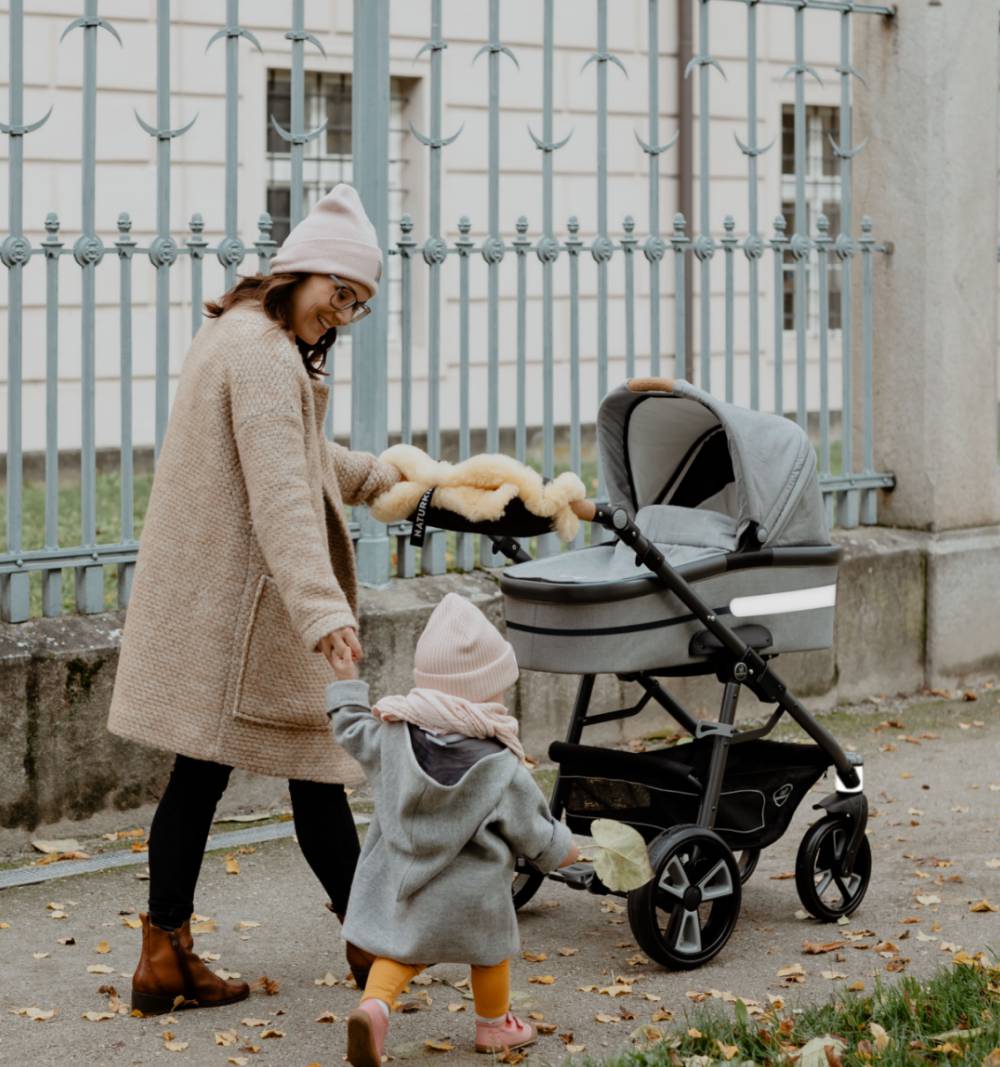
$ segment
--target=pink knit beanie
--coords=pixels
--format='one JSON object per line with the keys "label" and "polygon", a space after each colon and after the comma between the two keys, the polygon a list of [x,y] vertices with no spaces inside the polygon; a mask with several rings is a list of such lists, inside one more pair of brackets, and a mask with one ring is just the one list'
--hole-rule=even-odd
{"label": "pink knit beanie", "polygon": [[518,669],[513,650],[478,608],[459,594],[448,593],[433,611],[417,643],[414,661],[414,680],[417,688],[428,688],[480,703],[500,694],[518,679]]}
{"label": "pink knit beanie", "polygon": [[309,214],[294,227],[281,245],[271,263],[272,272],[296,272],[330,274],[361,284],[369,290],[372,297],[377,293],[382,271],[382,258],[375,230],[366,213],[356,190],[350,185],[340,183],[318,201]]}

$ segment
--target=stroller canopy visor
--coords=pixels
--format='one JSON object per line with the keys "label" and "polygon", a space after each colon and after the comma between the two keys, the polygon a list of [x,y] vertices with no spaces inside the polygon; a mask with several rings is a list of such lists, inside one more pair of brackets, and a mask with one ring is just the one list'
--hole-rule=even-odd
{"label": "stroller canopy visor", "polygon": [[598,414],[598,438],[601,461],[611,505],[624,508],[633,519],[641,508],[661,504],[720,512],[735,520],[740,538],[749,528],[757,545],[828,545],[829,535],[817,477],[815,453],[803,429],[787,418],[724,403],[680,379],[632,379],[607,394]]}

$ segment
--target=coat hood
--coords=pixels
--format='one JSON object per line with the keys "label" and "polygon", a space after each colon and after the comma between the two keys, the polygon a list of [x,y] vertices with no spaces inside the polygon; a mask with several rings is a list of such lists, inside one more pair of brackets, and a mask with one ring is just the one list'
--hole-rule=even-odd
{"label": "coat hood", "polygon": [[518,759],[508,748],[480,759],[454,785],[443,785],[428,775],[418,762],[412,748],[407,724],[384,722],[381,731],[381,763],[383,780],[392,783],[393,803],[381,803],[376,793],[375,803],[382,832],[382,846],[394,854],[393,859],[405,872],[400,882],[397,900],[404,900],[422,888],[454,861],[497,805],[518,769]]}

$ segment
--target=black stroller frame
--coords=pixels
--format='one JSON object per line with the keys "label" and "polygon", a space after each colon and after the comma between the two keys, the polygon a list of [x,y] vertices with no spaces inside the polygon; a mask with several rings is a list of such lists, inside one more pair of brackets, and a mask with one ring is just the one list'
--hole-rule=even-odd
{"label": "black stroller frame", "polygon": [[[705,963],[723,948],[735,925],[741,902],[741,888],[756,867],[760,848],[733,849],[716,829],[726,772],[734,749],[764,739],[787,713],[817,746],[794,746],[795,750],[813,753],[813,769],[801,790],[802,795],[832,763],[837,775],[837,789],[813,806],[826,812],[803,837],[796,863],[796,885],[804,906],[815,918],[831,922],[856,910],[865,895],[871,870],[870,848],[865,835],[869,806],[862,790],[861,756],[846,753],[834,738],[789,691],[771,665],[770,635],[762,625],[731,626],[720,620],[623,509],[587,501],[579,514],[616,535],[704,627],[690,645],[699,662],[616,676],[640,685],[645,692],[634,706],[588,715],[596,675],[582,674],[564,743],[555,742],[549,752],[558,759],[580,744],[585,727],[638,715],[652,699],[695,739],[695,743],[664,751],[708,750],[701,772],[679,768],[688,788],[698,795],[696,814],[687,822],[660,828],[648,846],[654,877],[645,887],[623,894],[603,886],[590,863],[578,863],[543,875],[522,859],[516,867],[513,891],[517,908],[529,901],[546,877],[580,890],[628,897],[629,920],[639,945],[656,961],[671,969],[688,969]],[[724,688],[717,722],[697,720],[671,696],[656,678],[715,674]],[[830,546],[814,549],[765,549],[722,556],[712,563],[721,571],[741,566],[768,566],[801,554],[825,553],[824,562],[836,561],[840,550]],[[761,728],[739,731],[734,725],[742,686],[776,710]],[[532,559],[516,538],[486,530],[496,550],[518,563]],[[550,811],[559,820],[566,812],[566,777],[562,764],[550,800]],[[786,825],[801,796],[783,814]],[[774,750],[793,747],[766,741]]]}

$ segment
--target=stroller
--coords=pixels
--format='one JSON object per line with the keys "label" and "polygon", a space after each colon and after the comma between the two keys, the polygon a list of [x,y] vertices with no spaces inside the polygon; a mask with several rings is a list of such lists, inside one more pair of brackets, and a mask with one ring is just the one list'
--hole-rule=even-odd
{"label": "stroller", "polygon": [[[577,502],[574,511],[610,532],[615,540],[533,560],[517,540],[547,531],[549,524],[511,503],[501,521],[473,524],[430,504],[427,525],[485,533],[515,564],[501,574],[507,629],[521,668],[581,675],[565,741],[552,743],[548,755],[560,768],[550,801],[552,813],[577,833],[588,834],[594,818],[611,818],[634,826],[646,841],[654,878],[625,895],[633,935],[646,955],[671,970],[699,967],[723,949],[738,920],[743,885],[754,871],[761,850],[781,838],[802,798],[832,764],[837,788],[815,806],[826,813],[805,833],[796,858],[795,881],[802,904],[817,920],[834,921],[857,910],[872,872],[861,757],[846,753],[784,686],[770,662],[779,653],[831,646],[839,548],[830,543],[811,444],[799,426],[784,418],[727,405],[681,380],[631,379],[607,395],[598,414],[598,444],[610,503]],[[689,743],[650,752],[618,751],[581,743],[584,727],[640,713],[653,700],[693,737]],[[668,693],[660,679],[713,673],[723,687],[718,721],[697,720]],[[546,877],[595,894],[610,893],[587,862],[543,874],[519,860],[512,889],[516,907],[529,901]],[[588,715],[596,674],[608,672],[639,685],[644,693],[635,706]],[[741,686],[776,709],[759,729],[739,730],[734,726]],[[765,739],[785,713],[796,721],[813,743],[781,743]]]}

